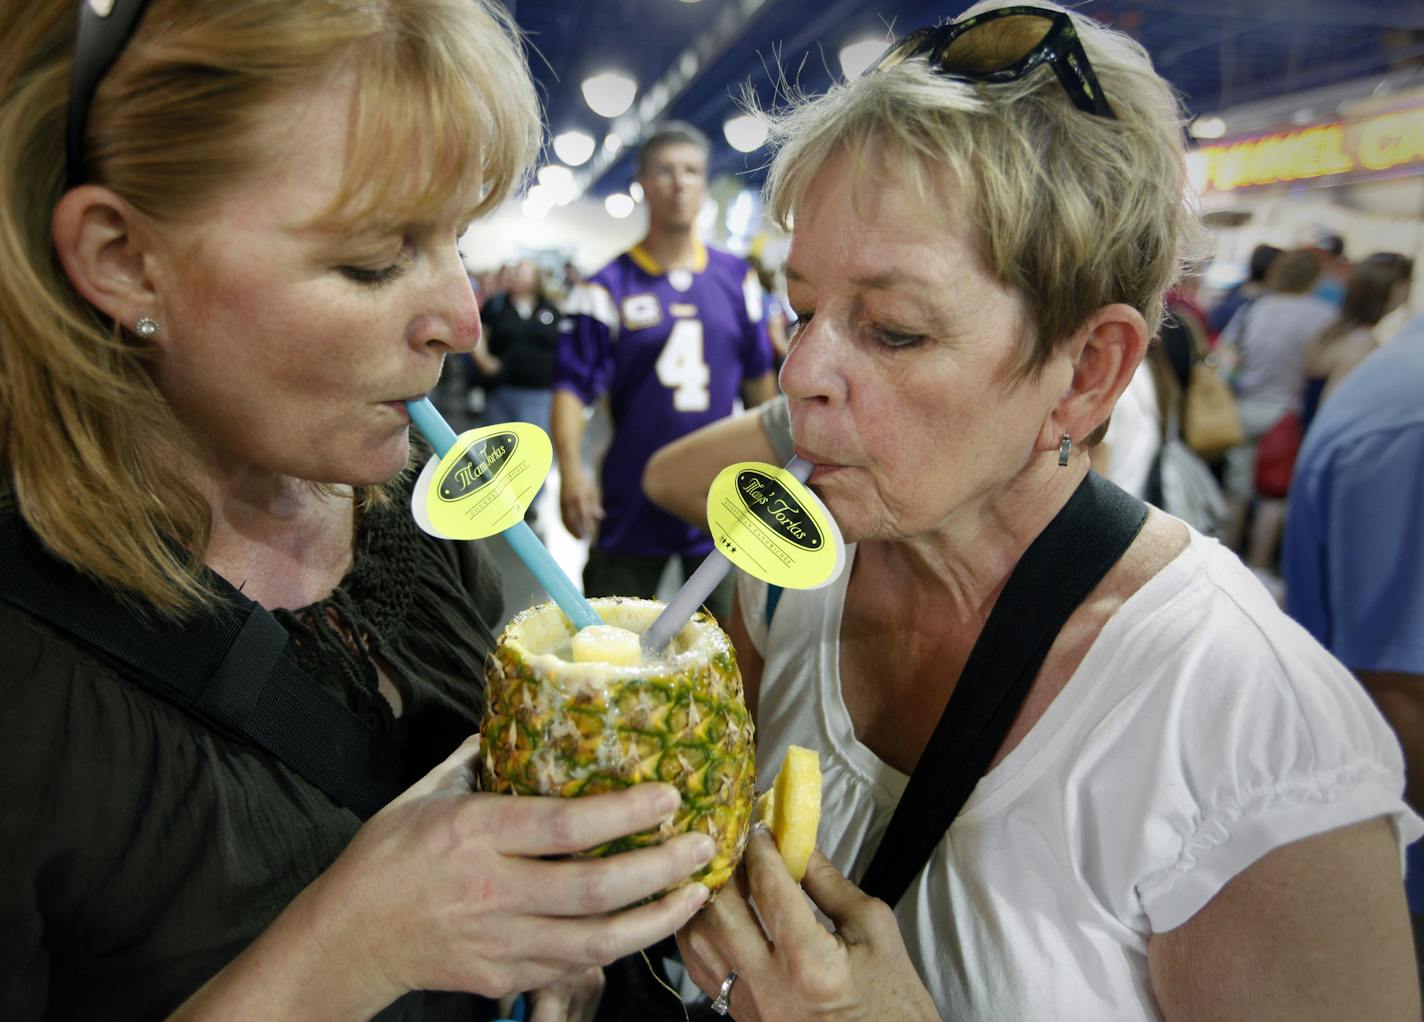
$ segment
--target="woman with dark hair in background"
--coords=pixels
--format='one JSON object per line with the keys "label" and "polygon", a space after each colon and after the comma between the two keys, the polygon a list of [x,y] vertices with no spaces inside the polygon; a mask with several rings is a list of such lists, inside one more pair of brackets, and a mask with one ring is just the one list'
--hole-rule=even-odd
{"label": "woman with dark hair in background", "polygon": [[1248,275],[1246,279],[1229,290],[1210,312],[1207,324],[1212,334],[1219,334],[1240,309],[1266,292],[1265,279],[1272,263],[1282,250],[1272,245],[1262,244],[1253,248],[1248,264]]}
{"label": "woman with dark hair in background", "polygon": [[[1220,336],[1218,344],[1222,362],[1230,374],[1245,442],[1227,452],[1223,486],[1228,506],[1228,520],[1223,541],[1234,550],[1245,553],[1248,565],[1266,571],[1274,565],[1275,540],[1284,516],[1284,504],[1278,501],[1258,501],[1255,485],[1256,442],[1285,415],[1299,409],[1305,352],[1311,341],[1339,315],[1336,307],[1312,293],[1321,275],[1321,259],[1308,249],[1286,251],[1273,260],[1266,282],[1268,292],[1237,312]],[[1246,533],[1248,518],[1253,532],[1248,542]]]}
{"label": "woman with dark hair in background", "polygon": [[1339,319],[1324,330],[1306,350],[1301,415],[1304,428],[1308,429],[1320,405],[1348,373],[1380,345],[1374,329],[1382,319],[1407,301],[1413,272],[1413,261],[1393,253],[1377,253],[1354,267],[1346,286]]}

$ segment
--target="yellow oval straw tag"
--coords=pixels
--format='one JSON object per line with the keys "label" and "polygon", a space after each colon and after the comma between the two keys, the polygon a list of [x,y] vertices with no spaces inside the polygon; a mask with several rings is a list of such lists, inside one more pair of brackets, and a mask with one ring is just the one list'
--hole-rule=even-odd
{"label": "yellow oval straw tag", "polygon": [[425,493],[425,515],[437,533],[455,539],[474,540],[498,534],[520,521],[548,474],[552,463],[552,448],[548,436],[537,425],[521,422],[508,422],[462,433],[434,470]]}
{"label": "yellow oval straw tag", "polygon": [[724,468],[710,487],[707,506],[708,523],[718,550],[739,568],[761,580],[785,588],[812,589],[827,585],[838,576],[844,565],[844,542],[832,517],[814,493],[785,469],[759,462],[742,462]]}

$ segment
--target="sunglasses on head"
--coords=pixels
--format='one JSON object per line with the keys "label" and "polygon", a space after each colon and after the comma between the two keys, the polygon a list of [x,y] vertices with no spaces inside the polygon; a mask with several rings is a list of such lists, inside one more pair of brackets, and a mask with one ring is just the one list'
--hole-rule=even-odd
{"label": "sunglasses on head", "polygon": [[866,73],[867,75],[923,56],[934,71],[950,79],[980,84],[996,84],[1016,81],[1047,62],[1075,105],[1084,112],[1115,120],[1068,13],[1029,6],[1012,6],[991,10],[958,21],[912,31],[892,44]]}
{"label": "sunglasses on head", "polygon": [[147,6],[148,0],[83,0],[80,12],[70,86],[66,128],[66,170],[69,188],[84,183],[84,141],[88,117],[98,85],[125,48]]}

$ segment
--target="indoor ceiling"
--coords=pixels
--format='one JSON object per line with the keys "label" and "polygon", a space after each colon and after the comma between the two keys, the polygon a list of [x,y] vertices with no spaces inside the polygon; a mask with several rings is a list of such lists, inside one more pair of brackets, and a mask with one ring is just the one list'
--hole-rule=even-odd
{"label": "indoor ceiling", "polygon": [[[714,144],[710,172],[746,174],[749,183],[759,183],[766,150],[743,155],[725,142],[721,125],[737,111],[737,97],[750,85],[764,103],[771,100],[780,71],[803,91],[820,92],[840,73],[838,51],[848,43],[932,24],[963,9],[961,5],[903,0],[506,0],[531,45],[530,59],[552,135],[576,128],[602,141],[615,123],[590,111],[579,90],[584,77],[613,69],[633,77],[653,119],[678,118],[700,127]],[[1158,69],[1180,90],[1191,115],[1204,115],[1232,106],[1424,63],[1424,0],[1090,0],[1078,9],[1135,36],[1152,55]],[[578,171],[589,195],[600,196],[629,187],[633,162],[627,151],[597,156]],[[658,81],[672,84],[666,95],[649,96]]]}

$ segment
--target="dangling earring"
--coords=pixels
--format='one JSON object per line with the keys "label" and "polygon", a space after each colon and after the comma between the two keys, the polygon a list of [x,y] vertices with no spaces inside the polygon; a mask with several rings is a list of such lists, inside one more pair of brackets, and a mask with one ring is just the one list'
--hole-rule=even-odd
{"label": "dangling earring", "polygon": [[151,318],[146,316],[141,316],[137,321],[135,328],[136,334],[141,338],[146,340],[151,339],[159,332],[159,324]]}
{"label": "dangling earring", "polygon": [[1068,466],[1072,443],[1069,433],[1065,432],[1061,435],[1058,453],[1058,464],[1060,468]]}

